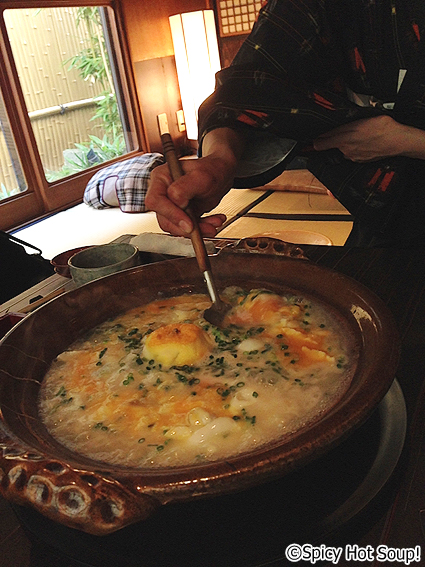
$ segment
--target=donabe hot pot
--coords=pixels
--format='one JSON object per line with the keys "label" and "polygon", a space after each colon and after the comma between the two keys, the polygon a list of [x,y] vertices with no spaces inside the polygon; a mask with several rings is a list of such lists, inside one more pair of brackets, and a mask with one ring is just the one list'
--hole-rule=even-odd
{"label": "donabe hot pot", "polygon": [[372,292],[354,280],[333,270],[321,267],[307,260],[299,247],[270,239],[246,239],[211,257],[212,268],[220,290],[233,284],[247,289],[263,287],[281,293],[290,290],[316,299],[342,317],[352,335],[358,358],[351,384],[340,400],[326,413],[305,427],[253,451],[220,461],[184,467],[153,469],[137,469],[109,465],[84,457],[65,448],[50,435],[38,415],[37,402],[41,383],[51,363],[57,355],[95,326],[127,310],[161,297],[190,292],[207,292],[204,281],[194,258],[170,260],[130,269],[92,282],[58,297],[26,317],[7,334],[0,344],[0,476],[0,490],[4,497],[15,503],[31,506],[47,517],[70,527],[98,535],[111,533],[127,525],[147,518],[163,505],[199,497],[209,497],[241,491],[287,474],[319,457],[344,440],[368,418],[389,389],[394,379],[399,356],[399,337],[391,314],[383,302]]}

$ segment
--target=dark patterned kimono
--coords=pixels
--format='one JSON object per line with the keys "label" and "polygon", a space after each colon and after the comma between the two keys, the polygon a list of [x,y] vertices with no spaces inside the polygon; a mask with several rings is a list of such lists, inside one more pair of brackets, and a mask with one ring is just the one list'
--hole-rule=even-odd
{"label": "dark patterned kimono", "polygon": [[316,152],[312,149],[312,141],[319,135],[345,123],[386,113],[399,122],[425,130],[425,0],[271,0],[263,6],[254,28],[236,56],[231,66],[217,73],[216,91],[199,109],[200,154],[202,151],[202,139],[209,130],[219,127],[232,127],[245,133],[247,148],[235,181],[235,187],[252,187],[267,183],[283,171],[292,157],[299,154],[306,159],[307,166],[354,216],[356,227],[349,239],[350,245],[395,246],[425,245],[425,161],[399,156],[366,163],[355,163],[344,158],[339,150]]}

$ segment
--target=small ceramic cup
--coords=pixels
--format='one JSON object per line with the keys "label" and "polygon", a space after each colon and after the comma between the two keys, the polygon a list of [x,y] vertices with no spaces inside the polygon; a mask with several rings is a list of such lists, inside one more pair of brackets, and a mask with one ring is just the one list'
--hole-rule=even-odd
{"label": "small ceramic cup", "polygon": [[107,275],[118,272],[137,265],[139,261],[138,248],[132,244],[124,243],[115,243],[90,247],[75,254],[68,260],[71,275],[77,286],[79,286]]}
{"label": "small ceramic cup", "polygon": [[54,268],[56,273],[64,277],[71,278],[70,269],[68,262],[69,258],[77,253],[92,246],[85,246],[63,252],[57,255],[52,259],[50,263],[52,264]]}

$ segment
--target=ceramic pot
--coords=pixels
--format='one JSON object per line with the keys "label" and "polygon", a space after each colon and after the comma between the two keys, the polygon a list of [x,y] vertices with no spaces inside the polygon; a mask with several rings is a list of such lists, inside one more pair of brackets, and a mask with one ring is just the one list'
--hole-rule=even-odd
{"label": "ceramic pot", "polygon": [[161,297],[193,291],[206,292],[206,287],[194,257],[179,259],[129,269],[86,284],[51,301],[29,315],[12,329],[0,344],[0,490],[4,497],[14,502],[31,506],[50,518],[71,527],[98,535],[111,533],[131,523],[145,519],[162,505],[198,497],[208,497],[242,490],[284,475],[322,455],[343,440],[369,417],[393,382],[399,357],[399,339],[393,319],[385,304],[372,292],[351,278],[306,260],[301,248],[274,240],[257,238],[246,240],[226,248],[211,258],[211,266],[220,290],[229,285],[239,285],[247,289],[263,286],[281,293],[289,289],[316,298],[333,310],[344,320],[358,351],[358,360],[349,389],[330,410],[308,426],[256,450],[221,461],[187,467],[164,469],[133,469],[104,464],[79,455],[62,446],[48,432],[38,416],[37,401],[41,382],[51,362],[75,340],[100,323],[126,310]]}

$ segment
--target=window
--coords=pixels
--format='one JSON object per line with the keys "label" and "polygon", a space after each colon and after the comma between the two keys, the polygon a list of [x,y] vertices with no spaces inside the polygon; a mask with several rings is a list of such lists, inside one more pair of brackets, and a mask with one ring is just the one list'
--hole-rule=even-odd
{"label": "window", "polygon": [[23,172],[22,167],[8,117],[6,111],[2,94],[0,93],[0,126],[1,130],[0,143],[0,168],[1,174],[0,199],[2,200],[27,190],[28,188]]}
{"label": "window", "polygon": [[105,162],[119,159],[144,150],[141,134],[140,118],[134,111],[135,92],[126,48],[119,39],[126,36],[122,31],[119,17],[109,2],[74,1],[34,0],[4,2],[0,1],[0,128],[0,228],[5,230],[80,201],[87,181]]}

